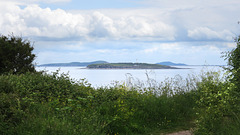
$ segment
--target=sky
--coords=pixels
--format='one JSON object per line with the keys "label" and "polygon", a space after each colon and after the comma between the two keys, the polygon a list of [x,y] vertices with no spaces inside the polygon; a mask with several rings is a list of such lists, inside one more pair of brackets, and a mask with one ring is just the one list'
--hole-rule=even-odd
{"label": "sky", "polygon": [[191,65],[223,65],[227,62],[221,57],[223,52],[229,51],[236,47],[234,40],[240,33],[240,24],[237,23],[240,21],[240,0],[0,0],[0,34],[4,35],[8,35],[12,33],[17,36],[20,36],[31,41],[34,47],[34,52],[36,56],[35,64],[78,62],[87,62],[100,60],[104,60],[110,62],[138,62],[155,63],[165,61],[169,61],[177,63],[183,63]]}

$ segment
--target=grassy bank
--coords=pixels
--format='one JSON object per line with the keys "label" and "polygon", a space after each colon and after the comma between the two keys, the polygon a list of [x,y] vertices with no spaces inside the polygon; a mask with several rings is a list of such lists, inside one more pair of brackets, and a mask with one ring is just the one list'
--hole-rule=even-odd
{"label": "grassy bank", "polygon": [[[28,73],[20,75],[0,75],[0,134],[13,135],[17,134],[21,135],[30,134],[45,135],[58,134],[69,135],[67,134],[78,135],[96,135],[107,134],[111,135],[118,134],[148,134],[154,131],[160,131],[180,129],[188,129],[193,128],[196,134],[214,134],[235,133],[239,132],[239,114],[236,110],[238,107],[237,100],[233,96],[232,90],[235,86],[222,79],[215,73],[207,73],[201,76],[190,76],[184,79],[179,76],[159,83],[149,79],[146,83],[137,83],[119,84],[109,87],[94,88],[84,80],[77,81],[69,79],[68,75],[55,73],[52,76],[44,73]],[[222,128],[224,124],[228,124],[227,128]],[[217,132],[215,130],[220,128]]]}

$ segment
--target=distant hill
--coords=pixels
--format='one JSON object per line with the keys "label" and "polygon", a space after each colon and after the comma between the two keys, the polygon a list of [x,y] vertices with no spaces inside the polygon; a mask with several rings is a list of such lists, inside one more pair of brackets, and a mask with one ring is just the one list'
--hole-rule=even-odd
{"label": "distant hill", "polygon": [[[89,65],[98,64],[112,64],[114,63],[109,63],[106,61],[95,61],[91,62],[78,62],[62,63],[53,63],[38,65],[36,66],[43,67],[78,67],[85,66],[83,67],[87,66],[86,67]],[[172,66],[187,66],[186,64],[180,63],[175,63],[167,61],[165,62],[156,63],[157,65]],[[128,63],[127,64],[131,67],[130,65],[132,64]],[[142,63],[146,66],[147,63]],[[148,66],[152,67],[153,65],[150,66],[149,64]],[[143,66],[142,64],[141,67]],[[118,64],[120,64],[119,62]],[[136,66],[136,63],[135,64]]]}
{"label": "distant hill", "polygon": [[168,61],[164,61],[166,62],[155,63],[161,65],[174,66],[188,66],[186,64],[182,63],[175,63]]}
{"label": "distant hill", "polygon": [[103,64],[92,64],[87,66],[88,69],[179,69],[175,67],[172,67],[164,65],[155,64],[141,63],[105,63]]}
{"label": "distant hill", "polygon": [[77,66],[75,67],[80,66],[87,66],[93,64],[100,64],[109,63],[105,61],[94,61],[92,62],[78,62],[64,63],[52,63],[39,65],[37,66],[44,67],[69,67],[74,66],[72,67]]}

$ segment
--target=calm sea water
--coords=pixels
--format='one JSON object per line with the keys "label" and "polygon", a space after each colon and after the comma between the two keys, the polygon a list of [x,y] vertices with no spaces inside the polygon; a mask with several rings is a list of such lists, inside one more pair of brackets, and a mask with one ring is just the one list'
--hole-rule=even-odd
{"label": "calm sea water", "polygon": [[216,71],[223,71],[221,67],[217,66],[178,66],[181,68],[189,68],[187,69],[156,69],[152,70],[136,69],[86,69],[83,67],[38,67],[36,68],[38,71],[45,70],[49,73],[55,72],[56,70],[60,69],[60,73],[69,73],[70,77],[77,80],[81,79],[85,79],[95,87],[103,86],[107,86],[117,81],[118,82],[122,83],[124,82],[130,77],[137,79],[141,81],[145,81],[149,78],[153,79],[159,82],[163,81],[166,78],[171,78],[177,75],[179,75],[183,77],[184,78],[188,76],[188,74],[193,74],[197,75],[201,73],[203,71],[209,71],[207,70]]}

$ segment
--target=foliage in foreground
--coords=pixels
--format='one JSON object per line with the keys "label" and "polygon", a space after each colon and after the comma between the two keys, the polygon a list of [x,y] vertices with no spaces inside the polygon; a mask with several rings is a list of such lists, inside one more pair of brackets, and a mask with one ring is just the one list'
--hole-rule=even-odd
{"label": "foliage in foreground", "polygon": [[130,81],[126,84],[99,88],[95,89],[84,80],[77,81],[69,79],[68,75],[55,73],[48,75],[44,73],[29,73],[18,75],[0,75],[0,134],[12,135],[17,134],[23,135],[28,134],[37,134],[41,135],[48,134],[61,134],[65,135],[70,134],[98,134],[147,134],[153,131],[158,131],[183,127],[184,129],[195,128],[195,134],[236,134],[240,132],[238,128],[240,125],[237,99],[233,96],[235,88],[234,83],[221,79],[216,72],[208,72],[200,77],[195,76],[191,76],[184,80],[180,76],[158,83],[150,79],[145,84],[141,82],[135,84]]}
{"label": "foliage in foreground", "polygon": [[7,36],[1,35],[0,36],[0,74],[8,73],[10,72],[16,74],[24,73],[29,72],[34,72],[35,70],[34,66],[33,61],[35,58],[35,54],[32,53],[33,49],[34,49],[30,41],[28,40],[24,40],[23,38],[12,35]]}
{"label": "foliage in foreground", "polygon": [[[143,134],[154,129],[163,129],[172,128],[178,126],[185,126],[183,121],[190,121],[193,116],[194,96],[193,92],[183,92],[173,95],[166,94],[158,95],[152,90],[148,88],[143,88],[141,92],[136,88],[130,88],[123,85],[117,85],[112,87],[95,89],[93,88],[83,80],[78,82],[72,80],[67,76],[63,74],[59,76],[56,72],[52,75],[37,73],[26,73],[28,74],[16,75],[4,75],[0,76],[0,106],[1,110],[0,121],[0,134]],[[162,87],[162,90],[167,91],[168,87]]]}
{"label": "foliage in foreground", "polygon": [[240,116],[239,112],[237,108],[239,108],[238,104],[238,100],[234,94],[235,84],[232,83],[228,81],[221,79],[220,78],[218,73],[206,73],[206,75],[202,77],[202,81],[198,83],[198,89],[197,94],[199,98],[196,102],[197,103],[195,109],[197,114],[196,125],[196,129],[195,134],[198,135],[223,135],[230,134],[235,135],[239,134],[240,130],[239,128],[240,126]]}
{"label": "foliage in foreground", "polygon": [[198,86],[198,90],[199,100],[197,100],[197,104],[196,109],[198,114],[197,121],[197,129],[194,134],[197,134],[204,135],[202,134],[211,135],[217,134],[222,135],[229,134],[236,135],[240,133],[240,93],[240,36],[235,40],[237,45],[232,51],[226,53],[225,60],[228,60],[228,65],[229,66],[225,67],[227,75],[228,74],[225,78],[221,80],[218,74],[207,74],[207,76],[203,76],[201,82]]}

